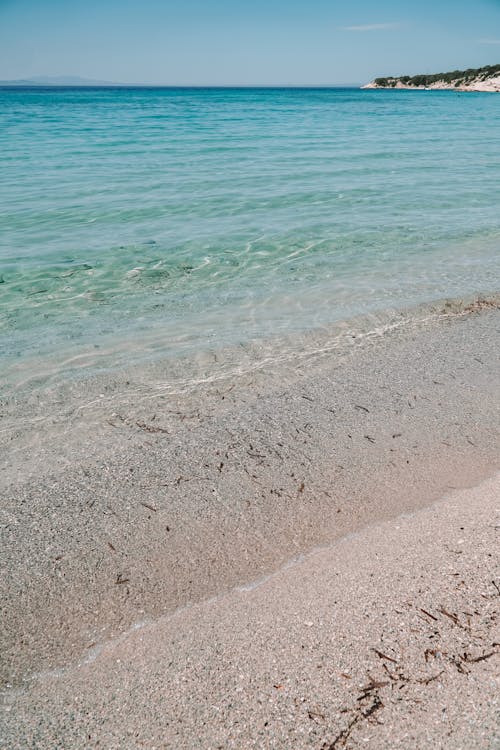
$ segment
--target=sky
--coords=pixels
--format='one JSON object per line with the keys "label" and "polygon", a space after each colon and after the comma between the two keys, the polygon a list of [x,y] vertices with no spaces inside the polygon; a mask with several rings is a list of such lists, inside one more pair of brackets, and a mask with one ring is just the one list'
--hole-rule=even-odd
{"label": "sky", "polygon": [[341,2],[334,0],[0,0],[0,79],[5,80],[43,76],[76,76],[124,83],[178,85],[330,85],[366,82],[377,76],[439,72],[500,63],[500,0],[422,0],[418,3],[392,0],[353,0]]}

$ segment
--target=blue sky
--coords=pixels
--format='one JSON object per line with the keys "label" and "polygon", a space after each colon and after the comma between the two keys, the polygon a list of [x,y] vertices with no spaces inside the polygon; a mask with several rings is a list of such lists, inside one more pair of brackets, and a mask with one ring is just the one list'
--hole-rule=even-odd
{"label": "blue sky", "polygon": [[321,85],[364,82],[378,75],[430,72],[500,63],[500,0],[422,0],[418,3],[391,0],[338,2],[323,0],[123,0],[0,0],[0,79],[13,79],[41,75],[76,75],[120,82],[183,85],[317,84]]}

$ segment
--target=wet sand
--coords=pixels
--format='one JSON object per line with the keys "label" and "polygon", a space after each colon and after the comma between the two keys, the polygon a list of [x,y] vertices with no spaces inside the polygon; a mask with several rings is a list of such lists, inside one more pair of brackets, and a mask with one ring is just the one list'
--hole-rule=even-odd
{"label": "wet sand", "polygon": [[[493,747],[495,726],[491,699],[494,657],[483,658],[500,638],[493,635],[495,525],[492,514],[499,497],[495,480],[418,512],[454,490],[477,485],[499,469],[499,309],[493,305],[444,318],[430,318],[380,336],[356,338],[346,350],[300,364],[293,372],[280,370],[229,378],[199,392],[117,406],[116,398],[101,407],[90,432],[84,417],[63,428],[57,421],[47,427],[42,460],[26,453],[26,472],[13,436],[3,495],[2,667],[5,689],[5,747],[285,747],[356,747],[369,733],[369,747]],[[320,545],[326,548],[291,567],[286,564]],[[257,587],[241,588],[285,568]],[[438,679],[433,666],[446,669]],[[445,644],[433,650],[432,639]]]}

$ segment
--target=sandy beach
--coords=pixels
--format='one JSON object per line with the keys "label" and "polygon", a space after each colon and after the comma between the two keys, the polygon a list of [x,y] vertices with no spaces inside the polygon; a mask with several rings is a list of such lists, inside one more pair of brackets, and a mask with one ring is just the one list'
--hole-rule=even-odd
{"label": "sandy beach", "polygon": [[104,394],[89,419],[75,405],[36,428],[39,404],[6,405],[7,423],[18,426],[6,440],[2,519],[2,643],[3,711],[0,747],[213,748],[492,748],[498,746],[498,592],[499,414],[498,384],[500,336],[498,303],[442,307],[407,324],[369,333],[346,332],[342,347],[321,350],[304,361],[235,373],[191,391],[153,399],[125,398],[122,376],[83,385],[65,397],[92,403],[96,393]]}
{"label": "sandy beach", "polygon": [[493,750],[499,743],[498,598],[498,534],[500,483],[498,476],[471,490],[454,493],[429,508],[367,528],[285,566],[268,577],[127,632],[88,656],[82,664],[38,676],[28,687],[9,693],[6,703],[4,747],[209,748],[441,748]]}
{"label": "sandy beach", "polygon": [[500,750],[500,60],[500,3],[413,4],[353,2],[134,2],[0,2],[0,683],[0,750]]}

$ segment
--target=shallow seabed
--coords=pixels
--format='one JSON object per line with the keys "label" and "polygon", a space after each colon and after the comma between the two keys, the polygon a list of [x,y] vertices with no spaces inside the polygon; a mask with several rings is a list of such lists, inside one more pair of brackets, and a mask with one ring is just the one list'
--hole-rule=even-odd
{"label": "shallow seabed", "polygon": [[229,346],[246,349],[256,341],[296,338],[299,352],[305,334],[360,315],[400,309],[441,298],[495,290],[500,273],[499,98],[486,94],[393,91],[256,89],[24,89],[0,89],[0,262],[0,341],[5,385],[15,393],[81,376],[166,358],[201,357]]}

